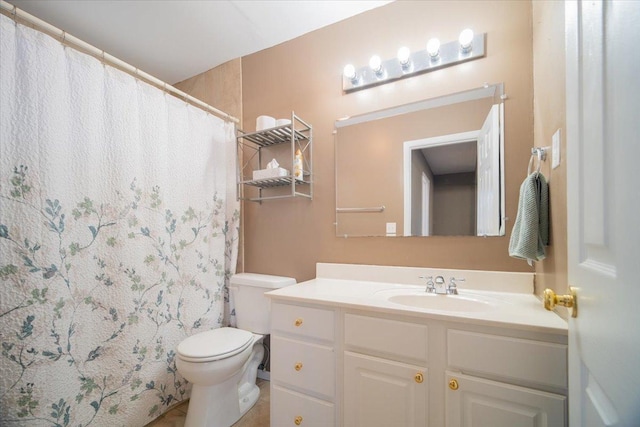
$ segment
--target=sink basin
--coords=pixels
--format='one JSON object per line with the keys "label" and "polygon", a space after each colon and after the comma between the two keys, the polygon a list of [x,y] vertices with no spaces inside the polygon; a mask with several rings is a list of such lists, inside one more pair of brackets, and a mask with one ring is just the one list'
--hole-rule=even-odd
{"label": "sink basin", "polygon": [[443,295],[427,293],[423,290],[393,289],[395,290],[385,290],[377,292],[376,295],[383,298],[392,303],[413,307],[442,311],[471,312],[480,312],[490,310],[496,306],[495,302],[481,296],[471,295]]}

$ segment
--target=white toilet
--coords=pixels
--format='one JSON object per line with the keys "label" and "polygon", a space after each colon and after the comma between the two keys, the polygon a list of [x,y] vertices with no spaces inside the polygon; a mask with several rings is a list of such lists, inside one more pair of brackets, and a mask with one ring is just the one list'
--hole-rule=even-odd
{"label": "white toilet", "polygon": [[239,273],[230,278],[230,289],[235,305],[237,328],[226,327],[202,332],[186,338],[178,345],[176,364],[179,373],[193,385],[185,427],[230,427],[255,404],[259,396],[259,389],[256,384],[257,369],[263,358],[264,352],[262,343],[263,335],[270,333],[270,301],[263,294],[268,291],[297,283],[294,278],[247,273]]}

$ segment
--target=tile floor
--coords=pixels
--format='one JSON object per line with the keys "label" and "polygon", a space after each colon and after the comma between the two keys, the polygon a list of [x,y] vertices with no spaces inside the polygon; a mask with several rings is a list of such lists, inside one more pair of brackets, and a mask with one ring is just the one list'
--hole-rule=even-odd
{"label": "tile floor", "polygon": [[[258,378],[257,383],[260,389],[260,396],[256,404],[232,427],[269,427],[270,423],[270,397],[269,382]],[[188,401],[178,405],[169,411],[147,425],[146,427],[183,427],[185,422],[188,405]]]}

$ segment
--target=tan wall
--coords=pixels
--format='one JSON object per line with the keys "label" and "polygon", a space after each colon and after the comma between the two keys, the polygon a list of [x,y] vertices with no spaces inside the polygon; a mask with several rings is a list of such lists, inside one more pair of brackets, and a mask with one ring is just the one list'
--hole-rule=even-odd
{"label": "tan wall", "polygon": [[242,62],[240,58],[237,58],[205,72],[192,77],[188,79],[174,84],[176,88],[185,92],[237,118],[242,118]]}
{"label": "tan wall", "polygon": [[434,177],[433,204],[433,235],[447,236],[476,235],[476,173],[460,173],[456,174],[438,175]]}
{"label": "tan wall", "polygon": [[[175,87],[230,115],[242,120],[242,63],[241,59],[237,58],[205,72],[192,77],[186,80],[174,84]],[[239,247],[239,252],[237,267],[237,271],[244,271],[242,251],[244,247],[243,234],[241,229]],[[239,126],[243,126],[241,121]]]}
{"label": "tan wall", "polygon": [[[565,77],[564,22],[564,6],[563,2],[547,1],[533,1],[534,94],[534,136],[535,146],[551,146],[552,136],[557,129],[561,129],[561,157],[566,154]],[[550,245],[547,249],[547,258],[536,265],[536,293],[540,295],[545,288],[551,288],[560,293],[566,293],[568,280],[567,271],[567,255],[566,158],[562,158],[560,166],[556,169],[551,169],[551,155],[540,169],[549,181],[550,205]]]}
{"label": "tan wall", "polygon": [[[286,275],[302,280],[315,277],[315,262],[334,262],[516,271],[531,271],[526,262],[508,257],[508,239],[516,214],[519,185],[525,176],[530,149],[533,145],[533,84],[531,3],[526,1],[412,2],[398,1],[271,48],[243,58],[243,118],[249,130],[253,130],[256,117],[262,114],[286,118],[292,109],[314,126],[314,200],[298,199],[244,204],[246,241],[245,250],[246,271]],[[485,82],[504,82],[509,99],[506,103],[506,176],[507,236],[490,238],[464,237],[335,238],[335,196],[333,126],[335,119],[480,86]],[[487,32],[487,58],[346,95],[341,91],[341,70],[346,63],[363,66],[374,52],[388,59],[394,56],[399,46],[406,45],[413,50],[423,49],[428,38],[436,35],[444,42],[456,40],[460,31],[469,25],[477,32]]]}

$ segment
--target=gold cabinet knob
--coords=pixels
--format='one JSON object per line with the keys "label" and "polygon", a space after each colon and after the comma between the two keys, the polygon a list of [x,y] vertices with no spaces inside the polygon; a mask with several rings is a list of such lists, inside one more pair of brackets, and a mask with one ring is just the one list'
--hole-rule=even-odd
{"label": "gold cabinet knob", "polygon": [[301,425],[303,420],[303,417],[301,416],[296,416],[294,420],[295,425]]}
{"label": "gold cabinet knob", "polygon": [[451,379],[449,382],[449,388],[452,390],[457,390],[459,387],[458,381],[455,379]]}
{"label": "gold cabinet knob", "polygon": [[294,323],[296,327],[298,327],[302,325],[303,323],[303,319],[301,318],[297,318]]}
{"label": "gold cabinet knob", "polygon": [[574,287],[569,287],[570,294],[562,295],[557,295],[552,289],[546,288],[543,295],[544,308],[550,311],[554,310],[557,305],[562,306],[573,309],[572,310],[571,316],[575,318],[577,315],[577,296],[576,291]]}
{"label": "gold cabinet knob", "polygon": [[294,367],[296,371],[300,371],[302,369],[303,365],[301,362],[297,362],[299,363],[296,363]]}
{"label": "gold cabinet knob", "polygon": [[420,372],[419,372],[415,374],[414,379],[416,383],[422,383],[424,380],[424,375]]}

